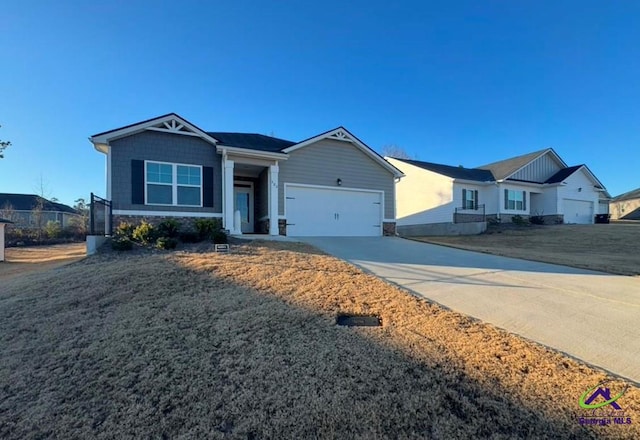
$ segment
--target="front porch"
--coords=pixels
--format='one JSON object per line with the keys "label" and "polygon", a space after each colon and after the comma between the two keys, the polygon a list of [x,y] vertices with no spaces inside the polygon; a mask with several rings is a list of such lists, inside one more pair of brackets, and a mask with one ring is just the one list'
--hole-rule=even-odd
{"label": "front porch", "polygon": [[222,154],[222,187],[223,209],[223,227],[228,230],[231,235],[254,234],[267,234],[273,236],[280,236],[279,219],[279,201],[278,197],[279,185],[278,181],[279,171],[278,161],[287,159],[285,154],[219,146],[218,148]]}

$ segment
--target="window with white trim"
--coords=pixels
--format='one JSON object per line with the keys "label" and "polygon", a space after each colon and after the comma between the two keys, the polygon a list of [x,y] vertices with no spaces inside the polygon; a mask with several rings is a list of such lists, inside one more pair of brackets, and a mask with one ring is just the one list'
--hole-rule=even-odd
{"label": "window with white trim", "polygon": [[146,204],[155,205],[191,206],[202,207],[202,167],[198,166],[168,163],[159,162],[145,161],[145,174]]}
{"label": "window with white trim", "polygon": [[512,190],[505,190],[505,209],[512,210],[526,211],[526,191]]}
{"label": "window with white trim", "polygon": [[472,210],[477,209],[478,205],[478,190],[464,189],[462,191],[462,205],[463,209],[467,209]]}

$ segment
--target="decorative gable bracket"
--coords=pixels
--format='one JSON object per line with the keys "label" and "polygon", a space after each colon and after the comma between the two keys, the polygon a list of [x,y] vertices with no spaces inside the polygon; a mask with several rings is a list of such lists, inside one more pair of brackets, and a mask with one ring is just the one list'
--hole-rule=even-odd
{"label": "decorative gable bracket", "polygon": [[176,119],[172,119],[170,120],[161,122],[152,126],[146,127],[147,130],[157,131],[170,133],[175,134],[194,136],[200,137],[202,135],[194,131],[185,126],[185,125]]}

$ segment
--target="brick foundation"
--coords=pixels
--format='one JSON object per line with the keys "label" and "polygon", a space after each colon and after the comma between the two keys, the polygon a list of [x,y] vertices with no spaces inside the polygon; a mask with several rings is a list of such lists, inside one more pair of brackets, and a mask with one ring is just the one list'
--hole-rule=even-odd
{"label": "brick foundation", "polygon": [[287,236],[286,225],[286,219],[279,219],[278,221],[279,235]]}

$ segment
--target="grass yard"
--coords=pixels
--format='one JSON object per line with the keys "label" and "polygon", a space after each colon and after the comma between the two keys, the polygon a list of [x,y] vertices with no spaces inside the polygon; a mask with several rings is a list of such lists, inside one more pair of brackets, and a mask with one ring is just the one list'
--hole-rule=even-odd
{"label": "grass yard", "polygon": [[[203,247],[171,253],[158,252],[108,253],[90,257],[50,272],[12,278],[0,284],[0,439],[73,438],[226,438],[239,439],[286,438],[576,438],[640,438],[640,389],[633,384],[618,402],[632,420],[632,425],[579,426],[579,395],[609,377],[604,373],[528,341],[421,300],[301,243],[256,242],[234,246],[232,254],[216,254]],[[337,312],[374,313],[382,316],[382,328],[347,328],[334,325]],[[626,383],[616,379],[607,385],[617,390]]]}
{"label": "grass yard", "polygon": [[5,251],[5,261],[0,263],[0,283],[4,280],[30,273],[47,271],[70,263],[82,259],[86,254],[86,247],[85,243],[73,243],[67,244],[44,246],[18,247],[7,248]]}
{"label": "grass yard", "polygon": [[505,256],[565,265],[625,275],[640,275],[640,223],[612,223],[610,224],[578,225],[528,226],[494,229],[490,228],[487,233],[473,236],[420,237],[411,238],[421,241]]}

